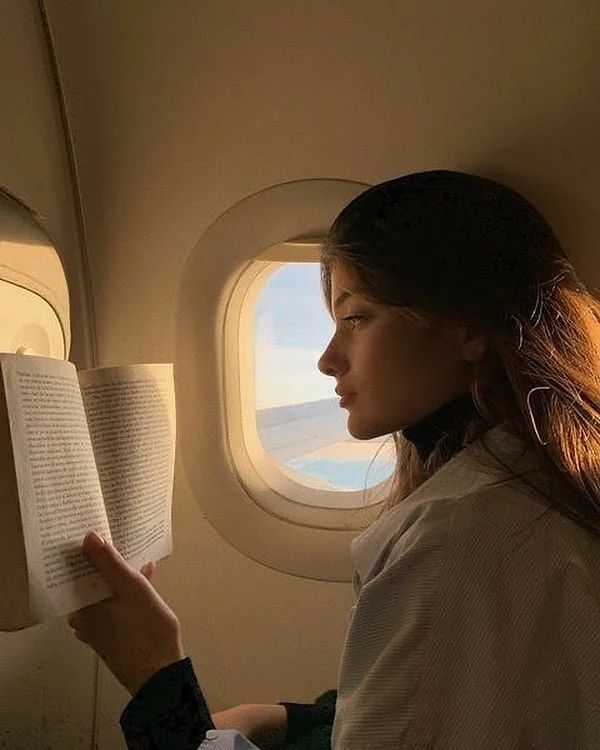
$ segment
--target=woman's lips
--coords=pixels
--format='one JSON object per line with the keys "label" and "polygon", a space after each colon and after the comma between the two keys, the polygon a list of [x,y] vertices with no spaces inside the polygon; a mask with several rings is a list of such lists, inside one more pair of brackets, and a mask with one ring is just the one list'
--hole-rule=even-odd
{"label": "woman's lips", "polygon": [[340,407],[344,407],[349,401],[350,400],[356,396],[355,392],[350,394],[347,394],[341,397],[339,404]]}

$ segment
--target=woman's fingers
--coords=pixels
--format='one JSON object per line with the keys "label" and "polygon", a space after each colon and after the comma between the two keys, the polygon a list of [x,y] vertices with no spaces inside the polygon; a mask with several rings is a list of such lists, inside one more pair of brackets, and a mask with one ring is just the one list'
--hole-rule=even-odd
{"label": "woman's fingers", "polygon": [[140,570],[140,572],[146,579],[150,581],[154,572],[156,567],[154,561],[150,561],[145,563]]}

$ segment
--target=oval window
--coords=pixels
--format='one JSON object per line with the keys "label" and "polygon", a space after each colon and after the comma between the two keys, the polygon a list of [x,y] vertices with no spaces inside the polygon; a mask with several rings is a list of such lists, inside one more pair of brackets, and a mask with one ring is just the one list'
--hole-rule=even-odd
{"label": "oval window", "polygon": [[335,393],[335,379],[319,372],[317,363],[334,332],[334,325],[322,301],[320,286],[320,264],[312,262],[288,262],[276,269],[263,287],[255,308],[254,328],[255,410],[257,432],[263,446],[286,475],[308,487],[345,492],[361,490],[372,487],[389,478],[394,468],[394,443],[388,435],[369,440],[356,440],[347,430],[347,411],[339,407],[339,398]]}
{"label": "oval window", "polygon": [[55,311],[43,298],[34,292],[0,279],[0,352],[16,352],[33,355],[58,358],[62,359],[65,353],[63,331]]}

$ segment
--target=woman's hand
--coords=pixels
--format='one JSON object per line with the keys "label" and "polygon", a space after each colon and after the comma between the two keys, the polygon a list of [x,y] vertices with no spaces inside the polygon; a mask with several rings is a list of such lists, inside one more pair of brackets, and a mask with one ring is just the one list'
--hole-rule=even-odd
{"label": "woman's hand", "polygon": [[211,718],[217,729],[236,729],[253,742],[266,750],[279,747],[285,738],[287,727],[287,712],[285,706],[274,704],[240,704],[231,708],[212,714]]}
{"label": "woman's hand", "polygon": [[83,549],[88,558],[105,580],[113,593],[112,597],[74,612],[68,616],[68,622],[75,632],[75,637],[87,644],[99,655],[116,678],[133,696],[148,679],[161,668],[185,658],[179,621],[176,615],[162,599],[149,581],[154,569],[154,562],[146,563],[138,574],[109,542],[105,546],[99,537],[92,532],[86,535],[83,541]]}

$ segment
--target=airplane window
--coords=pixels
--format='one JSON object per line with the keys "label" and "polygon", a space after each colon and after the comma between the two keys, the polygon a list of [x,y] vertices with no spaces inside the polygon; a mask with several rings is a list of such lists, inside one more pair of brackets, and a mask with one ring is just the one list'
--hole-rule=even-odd
{"label": "airplane window", "polygon": [[389,478],[394,468],[394,446],[390,436],[384,436],[365,441],[352,438],[346,427],[348,411],[339,407],[339,398],[335,393],[335,379],[324,375],[317,369],[317,362],[334,332],[334,325],[323,304],[320,289],[319,264],[308,262],[297,263],[287,262],[272,273],[262,289],[255,308],[254,329],[255,410],[257,432],[264,448],[278,464],[280,470],[296,481],[310,488],[351,492],[372,487]]}
{"label": "airplane window", "polygon": [[0,351],[58,358],[68,357],[70,342],[69,300],[67,282],[61,261],[52,241],[39,222],[39,217],[17,198],[0,185]]}
{"label": "airplane window", "polygon": [[64,339],[61,324],[54,310],[41,296],[24,288],[0,279],[0,351],[59,358],[64,358]]}

